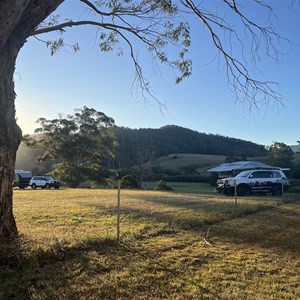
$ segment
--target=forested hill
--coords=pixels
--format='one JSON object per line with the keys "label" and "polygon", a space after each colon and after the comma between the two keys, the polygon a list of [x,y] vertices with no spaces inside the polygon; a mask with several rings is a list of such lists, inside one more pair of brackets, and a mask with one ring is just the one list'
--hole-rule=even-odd
{"label": "forested hill", "polygon": [[[200,133],[199,132],[173,125],[169,125],[156,129],[133,129],[121,127],[117,127],[118,142],[119,146],[116,150],[116,157],[113,161],[108,159],[108,167],[123,168],[139,164],[170,154],[202,154],[247,157],[264,156],[268,153],[264,146],[240,139],[232,138],[219,135]],[[30,170],[35,167],[35,157],[42,154],[36,149],[28,149],[25,145],[21,145],[18,152],[16,168]],[[52,168],[48,166],[47,170]]]}
{"label": "forested hill", "polygon": [[127,164],[126,161],[130,164],[132,161],[137,160],[137,155],[144,153],[154,152],[156,157],[171,154],[185,153],[186,154],[200,154],[221,155],[230,156],[228,155],[247,157],[262,156],[266,155],[267,151],[263,145],[259,145],[252,142],[234,138],[219,135],[202,133],[185,128],[173,125],[169,125],[156,129],[133,129],[121,127],[118,127],[118,135],[119,145],[117,159],[123,166]]}

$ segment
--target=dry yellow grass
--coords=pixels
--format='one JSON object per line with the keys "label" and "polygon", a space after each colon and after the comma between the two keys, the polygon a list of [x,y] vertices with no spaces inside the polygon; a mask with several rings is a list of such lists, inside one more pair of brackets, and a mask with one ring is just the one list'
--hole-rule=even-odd
{"label": "dry yellow grass", "polygon": [[299,299],[300,291],[300,259],[299,255],[300,243],[300,204],[296,196],[286,196],[284,204],[280,198],[269,197],[249,198],[239,199],[239,207],[235,208],[233,198],[216,195],[207,195],[130,191],[122,191],[121,242],[116,243],[116,210],[117,192],[113,190],[52,190],[22,191],[16,190],[14,195],[16,217],[22,238],[19,245],[13,245],[15,252],[0,269],[1,288],[0,299],[182,299],[245,299],[249,300],[272,299]]}
{"label": "dry yellow grass", "polygon": [[[35,239],[43,238],[53,240],[56,236],[61,240],[64,236],[67,241],[77,239],[82,240],[83,236],[106,238],[115,238],[116,231],[117,190],[109,190],[70,189],[60,190],[34,190],[15,190],[14,199],[15,214],[20,233]],[[173,225],[185,229],[214,223],[221,220],[230,219],[233,213],[245,214],[261,209],[275,206],[280,203],[280,199],[272,197],[250,198],[243,198],[238,201],[239,205],[236,212],[233,198],[219,195],[206,195],[171,193],[143,191],[133,191],[123,190],[121,194],[121,220],[123,236],[130,235],[134,236],[141,232]]]}

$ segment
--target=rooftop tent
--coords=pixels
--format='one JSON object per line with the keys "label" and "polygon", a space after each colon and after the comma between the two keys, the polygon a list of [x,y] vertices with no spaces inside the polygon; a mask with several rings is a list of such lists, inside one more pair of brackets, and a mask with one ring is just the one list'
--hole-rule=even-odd
{"label": "rooftop tent", "polygon": [[276,167],[267,165],[260,162],[252,161],[240,161],[236,162],[230,163],[225,163],[213,168],[208,169],[207,172],[214,172],[218,173],[227,172],[227,173],[232,172],[237,173],[235,172],[240,171],[254,169],[281,169]]}

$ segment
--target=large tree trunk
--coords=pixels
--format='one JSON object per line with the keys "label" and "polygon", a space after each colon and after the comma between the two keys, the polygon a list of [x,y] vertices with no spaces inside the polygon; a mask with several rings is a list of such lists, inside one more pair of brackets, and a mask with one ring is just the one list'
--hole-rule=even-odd
{"label": "large tree trunk", "polygon": [[16,58],[16,48],[8,45],[6,47],[0,50],[0,238],[6,237],[11,237],[17,234],[17,229],[14,217],[13,218],[12,200],[14,171],[15,167],[16,152],[20,143],[22,136],[21,130],[16,123],[15,116],[15,109],[14,102],[15,98],[13,78]]}
{"label": "large tree trunk", "polygon": [[12,198],[13,200],[13,180],[14,178],[16,153],[22,137],[22,131],[16,123],[15,114],[15,96],[13,78],[17,56],[20,50],[26,41],[26,39],[34,33],[35,28],[59,6],[65,0],[0,0],[0,240],[4,238],[11,238],[17,235],[17,228],[13,213]]}

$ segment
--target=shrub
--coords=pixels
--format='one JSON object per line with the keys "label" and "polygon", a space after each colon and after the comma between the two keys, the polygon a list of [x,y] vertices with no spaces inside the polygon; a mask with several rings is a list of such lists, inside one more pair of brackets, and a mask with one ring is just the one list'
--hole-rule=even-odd
{"label": "shrub", "polygon": [[138,182],[138,180],[132,175],[126,175],[121,178],[121,188],[124,189],[137,189],[139,185]]}
{"label": "shrub", "polygon": [[168,190],[173,190],[172,188],[168,186],[166,181],[162,180],[160,180],[160,182],[159,180],[154,188],[154,190],[161,190],[159,191]]}

